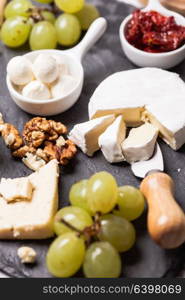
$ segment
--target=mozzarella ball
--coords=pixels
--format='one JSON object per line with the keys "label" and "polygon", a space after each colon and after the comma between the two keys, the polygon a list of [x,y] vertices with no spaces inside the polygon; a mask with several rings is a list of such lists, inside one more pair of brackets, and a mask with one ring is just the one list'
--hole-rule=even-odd
{"label": "mozzarella ball", "polygon": [[68,64],[64,62],[64,57],[63,59],[62,55],[53,55],[53,56],[57,63],[59,70],[59,76],[68,75],[70,74],[68,65],[66,65]]}
{"label": "mozzarella ball", "polygon": [[7,72],[10,79],[12,83],[13,83],[16,85],[23,85],[27,84],[34,79],[34,76],[32,70],[32,65],[30,61],[23,56],[16,56],[10,60],[7,66]]}
{"label": "mozzarella ball", "polygon": [[61,97],[61,98],[65,96],[67,94],[71,92],[75,86],[77,82],[72,76],[68,75],[64,75],[59,78],[56,83],[51,86],[51,93],[53,98],[57,98]]}
{"label": "mozzarella ball", "polygon": [[58,78],[59,74],[59,70],[58,65],[55,58],[47,54],[42,54],[38,55],[33,64],[33,71],[35,76],[37,80],[39,80],[44,83],[49,84],[53,82]]}
{"label": "mozzarella ball", "polygon": [[22,91],[22,95],[31,99],[38,100],[47,100],[51,98],[51,94],[49,89],[46,85],[41,82],[37,80],[34,80],[25,86]]}

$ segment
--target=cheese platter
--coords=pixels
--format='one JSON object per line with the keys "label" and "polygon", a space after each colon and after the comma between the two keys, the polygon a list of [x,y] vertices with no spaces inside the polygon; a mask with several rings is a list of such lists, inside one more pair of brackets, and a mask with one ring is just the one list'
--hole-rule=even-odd
{"label": "cheese platter", "polygon": [[[184,136],[179,133],[184,127],[183,110],[183,95],[184,89],[182,82],[185,81],[184,62],[170,70],[175,73],[159,70],[153,73],[148,69],[139,69],[131,63],[123,53],[119,38],[119,29],[123,19],[133,12],[133,7],[116,1],[109,1],[106,6],[104,0],[92,1],[108,22],[108,29],[101,39],[86,56],[83,63],[84,71],[84,84],[80,98],[73,107],[59,115],[49,117],[56,121],[66,125],[69,133],[68,138],[81,148],[67,166],[64,162],[65,157],[61,156],[59,160],[61,172],[58,189],[59,193],[59,208],[69,205],[69,193],[71,186],[79,180],[86,179],[98,172],[106,171],[113,175],[120,186],[127,185],[139,187],[141,180],[133,175],[130,165],[141,158],[133,160],[132,135],[138,135],[130,130],[129,139],[122,147],[123,151],[116,145],[125,139],[127,126],[138,126],[141,131],[143,126],[138,119],[138,115],[143,114],[142,119],[149,120],[153,125],[146,123],[145,136],[149,130],[154,135],[150,141],[143,141],[144,145],[148,142],[148,147],[153,153],[158,131],[164,132],[163,139],[157,138],[164,158],[164,169],[167,174],[172,177],[175,184],[175,198],[184,211],[185,207],[184,198],[185,175]],[[136,229],[136,244],[132,249],[123,254],[124,262],[120,277],[170,277],[183,276],[185,254],[183,245],[175,249],[164,250],[153,241],[149,235],[146,226],[147,213],[146,208],[144,214],[137,220],[133,222]],[[51,273],[47,269],[45,261],[48,249],[53,239],[33,240],[19,240],[0,239],[0,270],[11,277],[52,277]],[[6,85],[6,66],[12,57],[23,55],[29,51],[27,46],[14,50],[8,48],[1,44],[0,66],[1,80],[0,110],[5,121],[12,124],[25,136],[29,139],[29,132],[25,135],[23,129],[26,122],[33,121],[33,116],[21,110],[12,100]],[[27,178],[33,171],[29,170],[20,160],[11,158],[14,152],[8,151],[2,138],[0,139],[1,151],[1,165],[0,172],[1,178],[13,178],[22,177]],[[127,103],[130,96],[133,100],[137,96],[139,106],[135,107],[135,103],[131,103],[132,108],[136,109],[130,119],[126,120],[126,124],[120,116],[119,97],[125,97]],[[18,249],[23,246],[33,248],[37,254],[36,263],[30,265],[22,264],[17,254]],[[96,94],[100,97],[108,97],[108,110],[119,109],[118,116],[104,113],[107,108],[102,101],[97,102]],[[119,76],[123,76],[127,83],[125,89],[119,95]],[[152,122],[150,111],[160,120],[160,126],[165,129],[156,128],[156,122]],[[48,195],[49,184],[43,184],[41,193]],[[129,75],[136,69],[135,77],[132,82],[129,82]],[[168,109],[170,116],[170,122],[165,120],[165,114]],[[155,91],[152,102],[149,98],[151,89]],[[115,131],[119,133],[112,140],[108,139]],[[98,91],[104,82],[106,87],[100,94]],[[116,81],[109,83],[107,78],[114,76]],[[57,172],[55,168],[53,179],[57,180]],[[82,270],[74,276],[83,277]],[[142,94],[139,99],[139,89],[143,86]],[[157,101],[163,96],[163,105]],[[36,221],[39,213],[35,208],[35,215]],[[128,105],[121,108],[124,112],[128,109]],[[142,153],[141,146],[135,150],[136,155],[138,150]],[[129,83],[133,88],[132,94],[129,90]],[[151,77],[153,84],[149,89],[150,81]],[[114,155],[110,157],[109,147]],[[111,97],[116,97],[113,104]],[[122,136],[119,135],[120,127],[122,131]],[[149,159],[142,152],[144,159]],[[98,134],[99,140],[95,138],[98,130]],[[15,231],[14,236],[21,233]],[[79,133],[81,144],[78,143]],[[53,163],[49,162],[44,168]],[[26,216],[21,220],[23,224]],[[49,150],[42,147],[43,151]],[[177,98],[174,103],[173,97]],[[100,147],[102,151],[97,151]],[[51,171],[47,171],[49,176]]]}

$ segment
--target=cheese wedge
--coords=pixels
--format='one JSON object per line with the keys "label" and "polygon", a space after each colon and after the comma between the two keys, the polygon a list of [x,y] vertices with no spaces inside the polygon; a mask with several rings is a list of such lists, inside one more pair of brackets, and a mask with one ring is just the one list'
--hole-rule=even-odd
{"label": "cheese wedge", "polygon": [[21,177],[23,178],[8,179],[2,178],[0,184],[0,195],[8,202],[14,201],[31,200],[32,197],[33,187],[28,177]]}
{"label": "cheese wedge", "polygon": [[56,160],[52,160],[46,165],[42,167],[36,172],[32,174],[28,177],[34,189],[31,201],[24,201],[24,200],[13,202],[7,203],[3,197],[0,198],[0,239],[41,239],[48,238],[53,236],[53,217],[57,210],[58,206],[58,181],[59,175],[58,168],[58,164]]}
{"label": "cheese wedge", "polygon": [[123,119],[123,116],[118,116],[115,120],[105,131],[99,138],[98,142],[103,154],[107,161],[111,163],[115,163],[120,162],[125,160],[122,151],[121,144],[124,140],[126,135],[126,128],[125,123]]}
{"label": "cheese wedge", "polygon": [[158,135],[158,131],[157,128],[152,125],[148,123],[145,124],[137,128],[131,129],[128,138],[123,141],[122,146],[122,150],[127,162],[132,163],[137,161],[148,160],[153,154],[156,141]]}
{"label": "cheese wedge", "polygon": [[176,100],[176,104],[175,106],[173,102],[169,102],[169,98],[163,99],[162,103],[158,106],[154,104],[147,105],[145,115],[150,122],[159,129],[160,135],[167,144],[171,146],[172,149],[177,150],[185,143],[185,95],[184,93],[184,98],[179,98],[178,94],[175,99]]}
{"label": "cheese wedge", "polygon": [[157,126],[163,139],[175,150],[179,149],[185,142],[185,89],[185,84],[178,74],[156,68],[142,68],[138,69],[125,71],[113,74],[106,79],[98,86],[90,100],[89,105],[89,117],[92,119],[110,114],[123,114],[127,126],[134,127],[142,124],[142,116],[147,111],[150,122]]}
{"label": "cheese wedge", "polygon": [[74,127],[69,134],[69,139],[73,141],[83,152],[89,156],[93,155],[95,151],[99,150],[98,138],[105,130],[114,120],[115,119],[114,115],[110,115],[98,118],[97,118],[93,120],[89,121],[79,124],[75,125]]}

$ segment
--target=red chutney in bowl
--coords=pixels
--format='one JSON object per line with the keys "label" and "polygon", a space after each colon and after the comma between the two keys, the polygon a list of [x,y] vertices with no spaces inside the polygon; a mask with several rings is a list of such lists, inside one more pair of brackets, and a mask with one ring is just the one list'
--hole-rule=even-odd
{"label": "red chutney in bowl", "polygon": [[128,42],[135,47],[146,52],[155,53],[160,53],[172,51],[177,49],[185,44],[185,27],[177,24],[173,16],[167,17],[160,14],[159,12],[153,11],[144,12],[140,10],[136,10],[132,15],[131,19],[128,23],[124,34]]}

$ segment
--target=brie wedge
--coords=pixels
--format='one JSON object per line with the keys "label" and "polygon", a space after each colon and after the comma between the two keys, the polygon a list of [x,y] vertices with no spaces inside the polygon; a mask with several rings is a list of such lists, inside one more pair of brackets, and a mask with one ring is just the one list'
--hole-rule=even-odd
{"label": "brie wedge", "polygon": [[179,98],[178,94],[175,99],[176,103],[176,106],[173,102],[169,102],[169,98],[163,99],[163,100],[160,105],[160,106],[153,104],[146,106],[146,110],[145,115],[146,119],[159,129],[160,135],[163,139],[172,149],[177,150],[185,143],[185,95],[184,93],[184,98]]}
{"label": "brie wedge", "polygon": [[126,128],[125,123],[123,119],[123,116],[118,116],[115,120],[105,131],[99,138],[98,142],[103,154],[107,161],[111,163],[115,163],[120,162],[125,160],[122,151],[121,144],[124,140],[126,135]]}
{"label": "brie wedge", "polygon": [[156,126],[157,126],[163,139],[175,150],[179,149],[185,142],[185,84],[178,74],[156,68],[141,68],[139,69],[125,71],[113,74],[106,79],[98,86],[90,100],[89,105],[89,117],[92,119],[110,114],[123,114],[127,126],[135,127],[141,125],[143,120],[143,114],[148,114],[148,120]]}
{"label": "brie wedge", "polygon": [[124,155],[127,162],[132,163],[137,161],[148,160],[153,154],[156,141],[158,135],[158,131],[157,128],[152,125],[148,123],[147,123],[139,127],[131,129],[128,138],[123,141],[122,146],[122,150]]}
{"label": "brie wedge", "polygon": [[69,139],[75,143],[83,152],[89,156],[92,156],[96,150],[97,151],[99,148],[98,139],[99,137],[105,130],[114,120],[115,119],[114,115],[110,115],[102,117],[79,124],[75,125],[74,127],[69,134]]}
{"label": "brie wedge", "polygon": [[57,210],[58,206],[58,179],[59,175],[58,170],[58,164],[56,160],[52,160],[46,165],[42,167],[36,172],[27,177],[31,183],[34,188],[31,200],[29,201],[19,201],[8,203],[4,198],[0,198],[0,239],[42,239],[51,237],[54,234],[53,229],[53,218]]}

